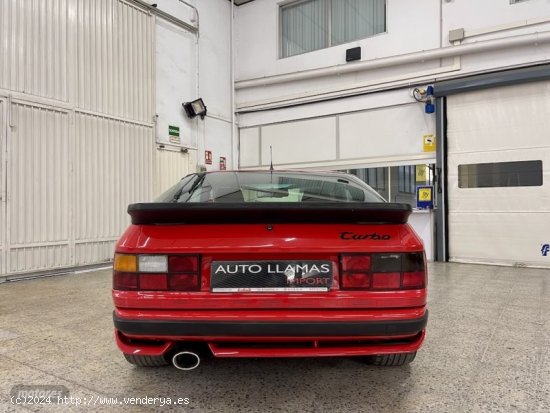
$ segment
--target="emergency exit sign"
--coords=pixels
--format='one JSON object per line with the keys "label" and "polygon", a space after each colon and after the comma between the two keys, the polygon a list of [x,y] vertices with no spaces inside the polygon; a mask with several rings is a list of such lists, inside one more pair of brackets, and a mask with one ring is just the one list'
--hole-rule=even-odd
{"label": "emergency exit sign", "polygon": [[168,128],[169,139],[170,143],[179,144],[180,144],[180,128],[177,126],[169,125]]}

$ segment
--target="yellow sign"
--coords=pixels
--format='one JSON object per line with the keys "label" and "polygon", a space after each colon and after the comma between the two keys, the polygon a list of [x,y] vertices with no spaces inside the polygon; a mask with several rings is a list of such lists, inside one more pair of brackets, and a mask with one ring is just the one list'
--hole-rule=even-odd
{"label": "yellow sign", "polygon": [[426,152],[435,152],[436,148],[436,136],[433,134],[425,134],[427,135],[423,135],[423,151]]}
{"label": "yellow sign", "polygon": [[421,183],[426,183],[426,165],[419,164],[421,165],[416,165],[416,182]]}
{"label": "yellow sign", "polygon": [[419,201],[430,201],[432,198],[432,188],[420,188],[418,193],[418,197]]}

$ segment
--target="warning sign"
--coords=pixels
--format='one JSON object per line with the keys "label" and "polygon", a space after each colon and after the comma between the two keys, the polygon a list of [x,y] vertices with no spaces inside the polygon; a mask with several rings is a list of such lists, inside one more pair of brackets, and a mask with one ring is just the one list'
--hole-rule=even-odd
{"label": "warning sign", "polygon": [[426,165],[418,164],[420,165],[416,165],[416,182],[419,183],[426,183],[427,173],[427,169]]}
{"label": "warning sign", "polygon": [[425,134],[427,135],[423,135],[423,151],[426,152],[435,152],[436,148],[436,138],[434,134]]}
{"label": "warning sign", "polygon": [[417,186],[417,208],[433,208],[434,200],[433,190],[433,186]]}
{"label": "warning sign", "polygon": [[212,165],[212,151],[206,150],[205,151],[205,164],[210,165]]}

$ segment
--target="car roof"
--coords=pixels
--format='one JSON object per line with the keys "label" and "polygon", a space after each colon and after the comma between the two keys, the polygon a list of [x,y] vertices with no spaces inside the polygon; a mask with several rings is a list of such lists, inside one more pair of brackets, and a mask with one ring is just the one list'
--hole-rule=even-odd
{"label": "car roof", "polygon": [[280,170],[276,169],[272,170],[266,169],[255,169],[253,170],[228,170],[208,171],[200,172],[199,174],[229,173],[263,173],[267,174],[272,173],[287,173],[309,175],[319,175],[323,176],[332,175],[340,175],[355,176],[348,173],[339,171],[317,170]]}

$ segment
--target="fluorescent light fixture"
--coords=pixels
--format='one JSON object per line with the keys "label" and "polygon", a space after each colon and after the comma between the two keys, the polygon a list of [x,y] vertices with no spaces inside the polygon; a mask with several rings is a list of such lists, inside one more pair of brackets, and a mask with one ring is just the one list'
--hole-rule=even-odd
{"label": "fluorescent light fixture", "polygon": [[190,102],[182,103],[182,105],[186,113],[189,118],[193,118],[200,115],[202,120],[207,113],[207,109],[201,97],[200,98]]}

